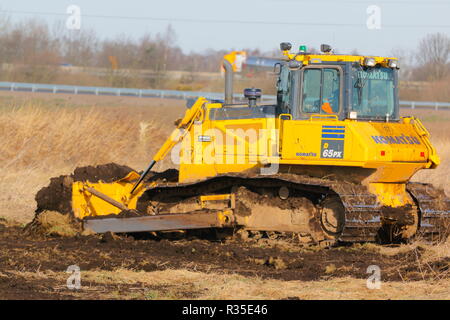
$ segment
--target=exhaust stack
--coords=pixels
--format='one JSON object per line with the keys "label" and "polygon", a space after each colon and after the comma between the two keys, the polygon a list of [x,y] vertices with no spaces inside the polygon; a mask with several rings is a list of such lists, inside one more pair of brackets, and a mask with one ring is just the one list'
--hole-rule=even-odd
{"label": "exhaust stack", "polygon": [[228,61],[224,59],[223,64],[223,66],[225,70],[225,104],[232,104],[233,102],[233,76],[234,74],[232,64]]}

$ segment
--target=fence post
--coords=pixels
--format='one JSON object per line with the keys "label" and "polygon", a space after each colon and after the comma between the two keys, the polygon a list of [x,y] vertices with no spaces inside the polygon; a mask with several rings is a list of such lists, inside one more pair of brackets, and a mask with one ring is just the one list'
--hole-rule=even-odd
{"label": "fence post", "polygon": [[437,112],[438,108],[438,102],[436,102],[435,105],[435,109]]}
{"label": "fence post", "polygon": [[411,109],[415,109],[415,103],[413,100],[411,104]]}

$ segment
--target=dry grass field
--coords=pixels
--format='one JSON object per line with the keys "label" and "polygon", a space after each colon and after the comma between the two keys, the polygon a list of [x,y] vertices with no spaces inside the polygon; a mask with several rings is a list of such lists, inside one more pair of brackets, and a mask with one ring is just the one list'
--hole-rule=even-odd
{"label": "dry grass field", "polygon": [[[248,265],[249,271],[234,272],[232,266],[221,271],[204,261],[187,258],[179,263],[171,263],[169,256],[156,257],[156,268],[132,265],[153,251],[144,249],[151,244],[136,241],[131,247],[142,246],[142,256],[134,257],[135,251],[130,249],[130,258],[117,263],[97,242],[93,242],[95,254],[111,264],[107,269],[97,265],[82,266],[83,288],[72,292],[65,287],[67,276],[62,266],[51,268],[63,257],[68,260],[67,265],[76,262],[76,257],[70,256],[62,248],[81,249],[93,240],[68,239],[67,243],[52,239],[26,239],[22,244],[20,235],[1,231],[10,228],[18,229],[33,218],[35,207],[34,194],[48,183],[50,177],[71,173],[78,166],[115,162],[142,170],[171,130],[173,122],[184,113],[184,101],[150,99],[18,93],[0,92],[0,165],[3,169],[0,181],[0,299],[19,298],[23,292],[30,292],[22,298],[46,298],[159,299],[198,298],[215,299],[219,298],[279,299],[291,297],[303,299],[450,299],[450,241],[435,247],[419,243],[392,248],[370,245],[316,252],[312,257],[317,258],[318,268],[324,268],[322,274],[305,278],[300,276],[301,271],[294,263],[295,259],[307,259],[309,253],[288,248],[282,259],[289,262],[286,269],[294,275],[287,280],[277,268],[266,271],[267,266]],[[418,173],[413,180],[429,182],[443,188],[450,194],[450,111],[418,110],[403,110],[402,113],[418,116],[429,130],[442,161],[438,169]],[[376,264],[378,258],[384,264],[388,281],[383,282],[381,290],[370,290],[366,288],[365,268],[370,264]],[[203,250],[230,250],[231,254],[221,258],[232,261],[234,249],[215,244],[208,244]],[[272,256],[275,249],[256,244],[248,250],[267,250],[255,254]],[[170,167],[170,161],[158,165],[156,171]],[[127,246],[120,241],[112,243],[113,248]],[[403,267],[401,258],[407,259],[408,270]],[[193,250],[187,244],[171,245]],[[331,254],[343,251],[345,256]],[[80,256],[87,253],[80,250]],[[370,255],[370,261],[363,260]]]}
{"label": "dry grass field", "polygon": [[[32,217],[35,209],[34,194],[48,182],[50,177],[72,172],[76,167],[90,164],[95,165],[113,162],[124,164],[137,169],[143,169],[171,131],[175,120],[183,115],[185,102],[181,100],[173,100],[61,95],[32,94],[2,93],[0,97],[0,134],[3,140],[0,146],[0,163],[4,173],[0,178],[0,216],[27,223]],[[157,169],[165,169],[163,164]]]}

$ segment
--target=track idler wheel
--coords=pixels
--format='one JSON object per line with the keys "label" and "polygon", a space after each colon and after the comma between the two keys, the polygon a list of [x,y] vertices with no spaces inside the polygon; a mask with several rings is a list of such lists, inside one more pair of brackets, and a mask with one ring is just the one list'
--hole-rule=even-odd
{"label": "track idler wheel", "polygon": [[324,199],[320,204],[318,210],[316,219],[316,223],[320,228],[315,228],[316,231],[313,236],[315,241],[319,243],[319,244],[323,242],[327,246],[333,245],[337,241],[343,230],[345,222],[345,209],[339,197],[337,196],[329,196]]}

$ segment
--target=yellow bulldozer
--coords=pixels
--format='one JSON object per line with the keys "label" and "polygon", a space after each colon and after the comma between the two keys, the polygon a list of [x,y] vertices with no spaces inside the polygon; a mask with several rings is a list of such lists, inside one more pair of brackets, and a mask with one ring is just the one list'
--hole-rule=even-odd
{"label": "yellow bulldozer", "polygon": [[[340,242],[387,242],[406,241],[418,236],[433,240],[445,239],[448,235],[450,220],[450,201],[443,192],[428,184],[410,182],[411,177],[419,170],[436,168],[440,161],[427,131],[418,118],[400,117],[398,95],[398,63],[397,58],[334,54],[329,45],[321,45],[321,53],[312,54],[303,46],[294,54],[290,43],[280,43],[283,58],[273,67],[278,75],[276,103],[261,104],[261,90],[254,88],[245,89],[243,102],[233,102],[233,67],[225,58],[225,99],[221,101],[200,97],[189,104],[184,117],[176,122],[176,128],[154,157],[147,169],[141,173],[131,171],[120,179],[113,181],[89,179],[64,181],[65,192],[59,203],[49,208],[38,204],[38,210],[59,208],[82,222],[84,228],[98,233],[113,232],[117,233],[210,230],[253,234],[262,233],[268,236],[287,235],[309,242],[331,245]],[[180,166],[171,178],[162,179],[150,169],[168,155]]]}

